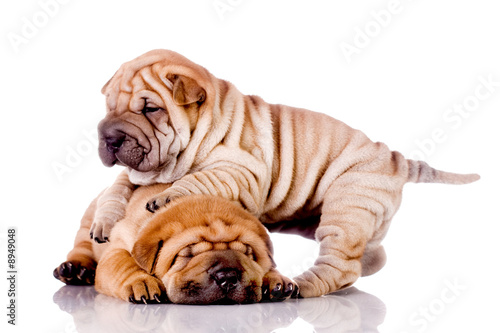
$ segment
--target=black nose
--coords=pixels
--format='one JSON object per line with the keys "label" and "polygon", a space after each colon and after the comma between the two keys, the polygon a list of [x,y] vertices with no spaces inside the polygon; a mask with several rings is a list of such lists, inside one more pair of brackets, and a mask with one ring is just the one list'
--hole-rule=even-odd
{"label": "black nose", "polygon": [[221,269],[213,274],[212,276],[216,283],[221,289],[227,293],[236,287],[239,281],[239,272],[234,269]]}
{"label": "black nose", "polygon": [[119,136],[108,137],[105,139],[107,150],[112,153],[115,153],[119,150],[123,143],[125,138],[125,135],[117,135]]}

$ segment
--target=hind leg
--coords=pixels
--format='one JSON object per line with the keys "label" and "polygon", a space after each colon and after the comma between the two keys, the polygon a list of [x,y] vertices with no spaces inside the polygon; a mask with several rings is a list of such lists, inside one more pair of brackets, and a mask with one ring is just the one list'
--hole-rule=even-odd
{"label": "hind leg", "polygon": [[69,285],[94,285],[95,273],[97,262],[95,250],[95,246],[89,236],[89,231],[93,221],[95,213],[98,198],[95,198],[87,209],[82,218],[80,227],[75,238],[74,247],[67,255],[67,260],[58,266],[53,272],[55,278]]}
{"label": "hind leg", "polygon": [[384,180],[369,182],[360,181],[358,177],[345,176],[340,178],[330,187],[325,196],[322,208],[320,223],[315,234],[316,239],[320,244],[320,253],[313,267],[294,279],[299,284],[301,297],[312,297],[324,295],[346,287],[353,283],[362,275],[363,265],[367,260],[362,260],[366,245],[383,222],[384,215],[390,210],[395,195],[377,184],[384,184]]}

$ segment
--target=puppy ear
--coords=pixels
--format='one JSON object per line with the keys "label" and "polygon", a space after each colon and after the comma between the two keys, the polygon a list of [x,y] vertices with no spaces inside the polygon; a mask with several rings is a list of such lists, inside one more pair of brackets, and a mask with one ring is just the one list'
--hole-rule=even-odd
{"label": "puppy ear", "polygon": [[173,82],[173,98],[175,103],[179,105],[186,105],[197,102],[201,103],[205,100],[206,96],[206,92],[195,80],[188,77],[182,75],[172,74],[168,74],[166,78]]}
{"label": "puppy ear", "polygon": [[135,243],[131,255],[136,261],[139,266],[145,271],[151,274],[155,268],[158,256],[160,251],[163,246],[163,239],[151,239],[151,237],[147,237],[143,236]]}

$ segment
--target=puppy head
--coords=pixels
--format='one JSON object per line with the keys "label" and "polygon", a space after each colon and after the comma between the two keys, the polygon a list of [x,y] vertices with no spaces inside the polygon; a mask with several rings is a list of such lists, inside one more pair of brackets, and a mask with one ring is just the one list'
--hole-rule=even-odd
{"label": "puppy head", "polygon": [[231,303],[249,303],[261,301],[262,277],[275,266],[272,256],[272,245],[266,230],[258,219],[234,204],[222,198],[202,196],[187,196],[176,200],[156,213],[154,217],[141,232],[133,248],[132,255],[140,266],[146,271],[162,280],[166,288],[169,299],[175,303],[198,304]]}
{"label": "puppy head", "polygon": [[99,140],[99,154],[102,161],[106,166],[118,164],[127,166],[136,171],[147,172],[162,168],[169,164],[186,148],[201,113],[210,113],[214,103],[215,89],[212,83],[213,79],[207,70],[174,52],[166,50],[154,50],[122,65],[119,69],[103,88],[102,92],[106,95],[107,115],[98,125]]}

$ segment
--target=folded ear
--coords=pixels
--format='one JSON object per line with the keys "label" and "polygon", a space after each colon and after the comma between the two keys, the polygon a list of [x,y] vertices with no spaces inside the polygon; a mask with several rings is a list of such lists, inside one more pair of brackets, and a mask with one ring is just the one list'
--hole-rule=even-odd
{"label": "folded ear", "polygon": [[145,271],[152,274],[156,264],[158,256],[160,251],[163,246],[163,240],[158,238],[148,237],[144,235],[136,241],[133,248],[131,253],[132,257],[136,260],[137,264]]}
{"label": "folded ear", "polygon": [[197,102],[200,103],[204,101],[206,97],[206,91],[198,84],[196,80],[182,75],[172,74],[168,74],[166,78],[173,82],[173,98],[175,103],[179,105],[185,105]]}

